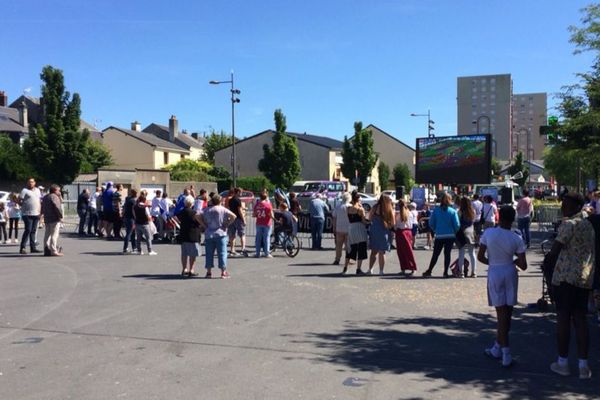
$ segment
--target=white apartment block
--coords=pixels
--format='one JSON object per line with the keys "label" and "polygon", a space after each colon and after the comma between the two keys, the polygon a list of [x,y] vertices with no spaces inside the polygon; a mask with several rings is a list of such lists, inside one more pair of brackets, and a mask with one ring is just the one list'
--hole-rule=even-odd
{"label": "white apartment block", "polygon": [[512,156],[514,157],[518,152],[522,152],[524,159],[529,160],[541,160],[546,142],[547,138],[539,134],[540,126],[547,124],[547,93],[523,93],[523,94],[513,94],[512,133]]}
{"label": "white apartment block", "polygon": [[481,134],[492,134],[492,155],[501,160],[509,160],[511,156],[511,131],[512,123],[511,119],[512,99],[512,80],[510,74],[499,74],[497,75],[490,75],[459,77],[457,83],[457,109],[458,113],[457,120],[458,125],[457,130],[458,135]]}

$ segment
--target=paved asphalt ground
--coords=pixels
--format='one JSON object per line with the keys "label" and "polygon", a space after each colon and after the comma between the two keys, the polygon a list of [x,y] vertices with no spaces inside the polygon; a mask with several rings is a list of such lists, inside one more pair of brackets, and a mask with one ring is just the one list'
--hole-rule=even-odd
{"label": "paved asphalt ground", "polygon": [[[389,254],[385,277],[339,276],[340,268],[332,265],[333,251],[302,251],[294,260],[278,254],[274,259],[235,258],[230,260],[231,280],[182,279],[179,275],[179,247],[175,245],[157,245],[158,257],[120,255],[121,243],[96,239],[62,238],[65,257],[18,256],[16,245],[0,246],[0,400],[53,399],[419,399],[600,398],[599,326],[593,322],[591,367],[596,375],[585,383],[574,377],[564,378],[553,375],[547,367],[555,357],[554,317],[527,307],[541,296],[541,277],[537,265],[541,257],[534,249],[529,256],[531,271],[521,274],[519,295],[522,304],[516,309],[512,335],[512,350],[518,364],[508,370],[483,355],[483,349],[493,341],[495,318],[486,301],[485,267],[477,279],[441,279],[441,259],[432,279],[398,277],[399,266],[395,253]],[[427,266],[431,251],[416,251],[420,272]],[[572,355],[572,369],[577,368]]]}

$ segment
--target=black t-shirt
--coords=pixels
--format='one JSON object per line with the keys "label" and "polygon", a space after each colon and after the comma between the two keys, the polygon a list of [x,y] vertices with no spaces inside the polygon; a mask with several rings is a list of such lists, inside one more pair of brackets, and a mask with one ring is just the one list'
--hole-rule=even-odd
{"label": "black t-shirt", "polygon": [[85,193],[81,193],[78,197],[77,205],[77,209],[86,209],[89,205],[89,201],[90,197],[89,194]]}
{"label": "black t-shirt", "polygon": [[146,205],[143,203],[137,202],[133,207],[133,214],[136,225],[145,225],[149,224],[149,218],[147,214],[146,213]]}
{"label": "black t-shirt", "polygon": [[201,230],[200,225],[194,218],[196,212],[191,208],[185,208],[176,215],[176,216],[180,222],[180,235],[182,242],[191,242],[196,243],[200,242]]}
{"label": "black t-shirt", "polygon": [[136,200],[135,198],[131,197],[127,197],[125,201],[123,209],[124,209],[124,218],[133,218],[133,207],[135,206]]}
{"label": "black t-shirt", "polygon": [[239,198],[237,197],[232,197],[229,201],[229,209],[235,214],[237,218],[244,218],[241,214],[242,208],[242,204]]}

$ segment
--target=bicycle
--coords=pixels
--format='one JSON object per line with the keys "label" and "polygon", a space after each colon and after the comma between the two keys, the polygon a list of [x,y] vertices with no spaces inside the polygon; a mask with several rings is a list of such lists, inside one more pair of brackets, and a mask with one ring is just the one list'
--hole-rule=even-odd
{"label": "bicycle", "polygon": [[287,256],[292,258],[296,256],[299,252],[301,248],[301,243],[298,237],[290,233],[284,232],[279,232],[279,241],[276,241],[276,237],[274,233],[271,237],[271,251],[274,252],[278,248],[283,249]]}

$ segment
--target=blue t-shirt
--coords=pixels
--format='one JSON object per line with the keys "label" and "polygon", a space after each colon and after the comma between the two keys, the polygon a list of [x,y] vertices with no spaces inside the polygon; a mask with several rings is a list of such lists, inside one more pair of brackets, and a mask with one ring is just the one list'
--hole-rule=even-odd
{"label": "blue t-shirt", "polygon": [[325,218],[325,214],[327,207],[324,201],[320,199],[316,198],[311,200],[309,208],[310,216],[314,218],[318,218],[323,219]]}
{"label": "blue t-shirt", "polygon": [[111,186],[111,188],[106,190],[105,191],[102,195],[103,211],[105,212],[109,211],[107,212],[113,211],[113,197],[114,191]]}

